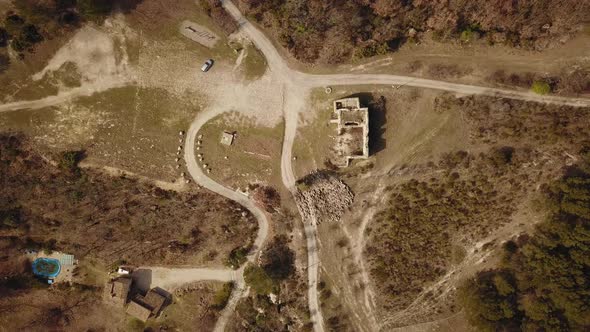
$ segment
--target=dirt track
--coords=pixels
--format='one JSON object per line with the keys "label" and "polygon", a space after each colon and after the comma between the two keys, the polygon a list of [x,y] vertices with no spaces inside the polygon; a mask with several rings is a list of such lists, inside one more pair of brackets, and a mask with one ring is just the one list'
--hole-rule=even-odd
{"label": "dirt track", "polygon": [[[196,138],[200,128],[208,121],[224,111],[224,109],[215,108],[211,108],[206,111],[198,114],[197,118],[193,122],[186,135],[186,139],[184,153],[185,160],[187,164],[187,169],[194,180],[201,185],[212,191],[235,201],[239,203],[250,211],[256,218],[259,224],[258,233],[252,249],[248,256],[248,261],[253,262],[256,260],[264,243],[267,239],[269,226],[267,218],[263,211],[259,208],[246,196],[223,186],[205,175],[198,164],[194,150]],[[215,331],[223,331],[238,301],[245,293],[245,287],[242,276],[244,265],[238,272],[240,277],[235,279],[236,286],[231,296],[229,301],[216,324]],[[203,271],[198,272],[203,274]]]}

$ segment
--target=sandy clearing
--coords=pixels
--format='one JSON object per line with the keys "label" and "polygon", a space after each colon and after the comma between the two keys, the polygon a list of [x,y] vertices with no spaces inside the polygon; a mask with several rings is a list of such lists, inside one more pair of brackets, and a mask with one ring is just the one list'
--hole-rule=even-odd
{"label": "sandy clearing", "polygon": [[142,272],[132,276],[138,280],[138,284],[147,284],[149,281],[149,288],[160,287],[167,290],[173,290],[184,285],[201,281],[208,281],[237,282],[241,277],[237,271],[226,269],[221,270],[201,268],[175,268],[153,267],[143,267],[137,270]]}
{"label": "sandy clearing", "polygon": [[51,71],[56,71],[63,65],[69,62],[75,64],[83,79],[90,82],[100,81],[104,81],[110,78],[121,78],[126,77],[128,62],[126,57],[122,57],[120,61],[116,61],[114,41],[112,36],[90,25],[87,25],[79,30],[66,45],[59,49],[43,70],[32,76],[33,80],[39,80]]}

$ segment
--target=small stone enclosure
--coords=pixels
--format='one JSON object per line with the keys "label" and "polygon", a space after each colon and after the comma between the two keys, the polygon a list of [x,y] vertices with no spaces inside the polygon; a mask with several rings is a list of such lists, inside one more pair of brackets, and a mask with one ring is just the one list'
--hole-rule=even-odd
{"label": "small stone enclosure", "polygon": [[368,108],[360,106],[360,101],[358,97],[355,98],[345,98],[334,101],[334,111],[336,118],[330,122],[337,123],[337,134],[334,147],[335,153],[334,164],[339,167],[348,167],[352,159],[367,159],[369,155],[369,123]]}

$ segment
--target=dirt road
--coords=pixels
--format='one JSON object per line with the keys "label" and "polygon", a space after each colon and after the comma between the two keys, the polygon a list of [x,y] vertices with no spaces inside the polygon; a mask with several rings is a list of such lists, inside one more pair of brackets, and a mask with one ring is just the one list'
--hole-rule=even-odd
{"label": "dirt road", "polygon": [[[259,208],[246,196],[223,186],[205,175],[198,164],[194,150],[196,138],[201,127],[209,120],[225,111],[224,109],[214,108],[210,108],[206,111],[198,114],[187,132],[184,152],[184,156],[189,174],[197,183],[214,192],[235,201],[249,210],[258,221],[258,232],[252,248],[247,258],[248,262],[254,262],[257,258],[263,245],[267,238],[269,225],[267,218],[263,211]],[[245,287],[242,276],[244,267],[243,265],[241,269],[237,271],[239,278],[233,279],[236,283],[234,290],[215,327],[215,331],[223,331],[232,314],[238,301],[245,293]],[[194,271],[196,272],[203,273],[203,271]]]}

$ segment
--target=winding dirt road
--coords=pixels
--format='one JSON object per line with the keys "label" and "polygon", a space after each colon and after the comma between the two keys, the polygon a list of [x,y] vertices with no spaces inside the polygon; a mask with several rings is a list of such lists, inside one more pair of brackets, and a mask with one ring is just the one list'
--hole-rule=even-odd
{"label": "winding dirt road", "polygon": [[[184,154],[188,172],[195,181],[204,187],[218,194],[226,197],[240,204],[249,210],[257,220],[259,225],[258,229],[258,233],[251,250],[247,258],[248,262],[254,262],[260,254],[260,250],[267,238],[269,225],[268,220],[264,212],[259,208],[246,196],[230,189],[214,181],[205,175],[197,162],[194,148],[197,135],[201,127],[208,121],[220,113],[219,109],[210,109],[202,113],[199,113],[191,125],[186,135]],[[245,293],[246,288],[243,279],[243,270],[245,265],[243,265],[238,274],[240,277],[235,279],[235,288],[215,327],[215,331],[223,331],[238,301]]]}

